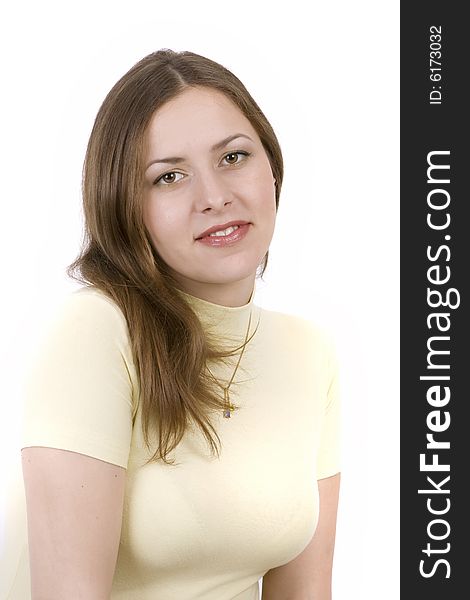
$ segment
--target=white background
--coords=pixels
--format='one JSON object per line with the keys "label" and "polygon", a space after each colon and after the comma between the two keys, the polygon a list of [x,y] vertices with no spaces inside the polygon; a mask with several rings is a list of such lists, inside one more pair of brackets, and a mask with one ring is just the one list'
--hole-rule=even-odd
{"label": "white background", "polygon": [[242,80],[274,127],[284,154],[285,172],[275,233],[263,282],[258,281],[255,303],[265,307],[306,316],[330,330],[336,341],[341,365],[343,413],[343,467],[334,570],[334,600],[396,600],[399,596],[399,276],[399,2],[348,0],[270,3],[240,0],[232,2],[87,1],[77,2],[12,2],[0,19],[2,98],[1,190],[2,358],[2,384],[0,448],[6,485],[0,499],[0,531],[13,476],[18,470],[18,439],[22,376],[36,338],[62,297],[77,285],[65,277],[65,267],[77,256],[82,230],[80,179],[85,148],[97,109],[112,86],[137,60],[157,49],[191,50],[224,64]]}

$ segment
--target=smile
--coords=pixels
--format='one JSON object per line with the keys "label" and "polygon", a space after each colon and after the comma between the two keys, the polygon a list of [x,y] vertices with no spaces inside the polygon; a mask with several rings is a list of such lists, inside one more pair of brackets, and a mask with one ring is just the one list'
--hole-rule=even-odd
{"label": "smile", "polygon": [[212,237],[217,236],[226,236],[233,232],[234,231],[240,227],[237,225],[228,228],[222,231],[218,231],[210,234],[208,235]]}
{"label": "smile", "polygon": [[215,232],[197,240],[196,241],[209,246],[216,247],[220,247],[231,246],[244,239],[250,226],[250,223],[238,226],[232,226],[222,231]]}

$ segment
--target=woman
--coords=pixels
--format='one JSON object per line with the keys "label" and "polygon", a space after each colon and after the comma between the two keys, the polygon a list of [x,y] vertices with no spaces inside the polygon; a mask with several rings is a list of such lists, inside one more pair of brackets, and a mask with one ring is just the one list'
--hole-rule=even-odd
{"label": "woman", "polygon": [[256,276],[265,270],[276,217],[283,175],[282,153],[270,124],[240,81],[223,66],[191,52],[162,50],[145,57],[112,88],[100,109],[89,142],[84,168],[83,189],[86,238],[81,254],[67,272],[85,286],[70,294],[41,348],[27,387],[22,455],[27,508],[32,598],[64,599],[189,600],[258,599],[258,580],[263,577],[262,600],[331,599],[331,575],[339,485],[337,376],[334,355],[326,337],[304,318],[261,309],[253,303]]}

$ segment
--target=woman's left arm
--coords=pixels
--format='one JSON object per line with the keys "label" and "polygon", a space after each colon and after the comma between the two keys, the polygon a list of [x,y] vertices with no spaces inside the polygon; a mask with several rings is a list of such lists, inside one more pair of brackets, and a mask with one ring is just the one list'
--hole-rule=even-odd
{"label": "woman's left arm", "polygon": [[340,472],[333,476],[318,480],[320,508],[318,524],[312,539],[304,550],[294,559],[288,563],[270,570],[263,576],[262,591],[262,600],[331,600],[332,596],[331,591],[332,571],[340,481]]}

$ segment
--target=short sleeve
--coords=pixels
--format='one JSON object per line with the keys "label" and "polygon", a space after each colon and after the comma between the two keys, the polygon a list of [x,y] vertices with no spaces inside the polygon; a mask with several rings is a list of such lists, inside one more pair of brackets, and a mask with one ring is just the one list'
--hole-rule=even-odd
{"label": "short sleeve", "polygon": [[339,381],[338,362],[336,352],[330,339],[327,343],[327,372],[325,402],[323,414],[323,420],[321,428],[320,440],[317,457],[317,479],[320,479],[332,476],[340,471],[340,447],[341,425]]}
{"label": "short sleeve", "polygon": [[27,371],[23,389],[23,409],[21,447],[42,446],[78,452],[122,467],[127,468],[132,432],[134,410],[133,367],[125,318],[117,306],[103,294],[84,288],[72,293],[63,301],[38,345],[32,365]]}

